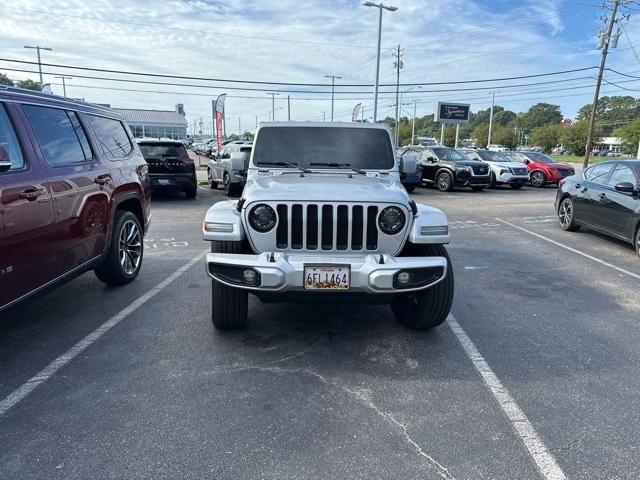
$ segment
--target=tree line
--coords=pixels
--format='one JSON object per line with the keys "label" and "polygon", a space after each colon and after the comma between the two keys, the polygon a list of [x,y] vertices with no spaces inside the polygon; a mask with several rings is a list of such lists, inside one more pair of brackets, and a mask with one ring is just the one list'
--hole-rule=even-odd
{"label": "tree line", "polygon": [[[579,111],[576,120],[569,125],[563,123],[564,118],[559,106],[542,102],[531,106],[527,111],[517,113],[506,109],[498,105],[494,106],[491,143],[500,144],[512,149],[519,147],[526,136],[528,145],[541,147],[547,152],[558,146],[562,146],[572,154],[583,155],[586,143],[588,122],[591,114],[591,104],[583,106]],[[629,96],[600,97],[597,107],[597,118],[592,147],[597,144],[602,137],[617,136],[623,139],[623,152],[628,153],[635,153],[640,139],[640,99]],[[477,147],[482,148],[487,146],[490,109],[470,113],[470,123],[460,125],[459,139],[474,138]],[[440,138],[441,124],[434,122],[433,114],[416,118],[416,136]],[[401,118],[399,123],[400,145],[411,144],[412,119],[406,116]],[[445,127],[444,144],[452,147],[455,142],[455,124]],[[395,128],[395,119],[388,117],[382,121]]]}

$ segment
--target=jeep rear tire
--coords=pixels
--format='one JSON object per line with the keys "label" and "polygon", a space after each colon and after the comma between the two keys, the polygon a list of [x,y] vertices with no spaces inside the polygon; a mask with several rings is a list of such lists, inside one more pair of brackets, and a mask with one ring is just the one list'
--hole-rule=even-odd
{"label": "jeep rear tire", "polygon": [[397,295],[392,301],[391,308],[397,320],[406,327],[413,329],[430,329],[443,323],[450,312],[454,295],[454,276],[451,262],[444,245],[425,245],[407,244],[400,256],[422,256],[429,257],[438,256],[447,258],[447,270],[446,277],[439,283],[429,288],[415,292],[409,292]]}
{"label": "jeep rear tire", "polygon": [[[211,319],[215,328],[221,330],[225,330],[245,328],[247,324],[248,298],[248,292],[242,289],[230,287],[220,283],[216,280],[212,280],[212,300]],[[239,241],[211,241],[211,253],[248,253],[248,247],[245,242]]]}
{"label": "jeep rear tire", "polygon": [[102,262],[94,271],[99,280],[109,285],[122,285],[130,282],[136,278],[142,265],[143,253],[143,231],[139,220],[133,212],[122,210],[116,210],[109,249]]}

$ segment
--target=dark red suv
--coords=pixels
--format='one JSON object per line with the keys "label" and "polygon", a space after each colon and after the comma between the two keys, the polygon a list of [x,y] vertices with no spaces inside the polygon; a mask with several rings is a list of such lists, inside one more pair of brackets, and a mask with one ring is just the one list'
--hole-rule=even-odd
{"label": "dark red suv", "polygon": [[143,238],[150,219],[150,192],[147,165],[131,136],[128,126],[111,110],[42,93],[10,87],[0,87],[0,311],[30,295],[48,288],[89,270],[94,270],[99,279],[109,284],[123,284],[135,279],[140,269],[143,256]]}

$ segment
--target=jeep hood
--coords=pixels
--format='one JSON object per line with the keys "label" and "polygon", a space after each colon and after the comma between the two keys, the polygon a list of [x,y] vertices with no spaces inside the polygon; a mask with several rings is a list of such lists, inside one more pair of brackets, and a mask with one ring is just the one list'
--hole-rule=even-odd
{"label": "jeep hood", "polygon": [[243,193],[243,198],[248,202],[265,201],[358,202],[375,202],[396,203],[406,205],[410,202],[409,196],[399,181],[392,177],[385,176],[365,176],[355,173],[326,174],[316,173],[300,175],[296,174],[253,176],[248,180]]}

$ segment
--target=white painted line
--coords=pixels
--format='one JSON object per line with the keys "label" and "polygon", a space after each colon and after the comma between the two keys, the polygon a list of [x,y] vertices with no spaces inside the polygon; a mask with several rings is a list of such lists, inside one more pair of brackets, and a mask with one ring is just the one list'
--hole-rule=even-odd
{"label": "white painted line", "polygon": [[520,437],[543,477],[547,480],[566,480],[566,477],[554,458],[542,441],[524,413],[507,390],[502,384],[480,352],[454,317],[451,313],[446,321],[460,343],[487,387],[491,392],[510,422],[516,433]]}
{"label": "white painted line", "polygon": [[102,336],[159,293],[183,274],[196,263],[202,259],[207,252],[207,250],[194,258],[174,272],[164,280],[132,302],[93,331],[15,390],[0,402],[0,416],[24,399],[36,388],[51,377]]}
{"label": "white painted line", "polygon": [[600,264],[632,277],[640,280],[640,274],[635,273],[612,264],[593,256],[576,249],[568,246],[532,231],[509,222],[500,218],[496,218],[496,220],[501,222],[516,229],[524,232],[560,247],[589,259]]}

